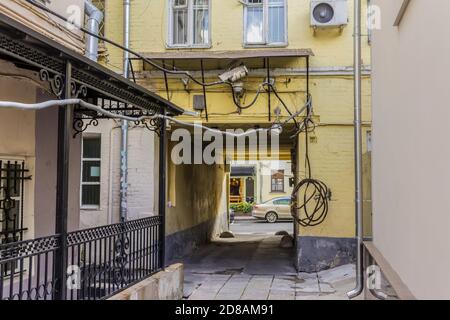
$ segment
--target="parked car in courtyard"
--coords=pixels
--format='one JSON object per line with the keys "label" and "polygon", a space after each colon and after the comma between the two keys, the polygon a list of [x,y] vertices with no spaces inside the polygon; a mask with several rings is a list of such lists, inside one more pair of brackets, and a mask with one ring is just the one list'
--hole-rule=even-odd
{"label": "parked car in courtyard", "polygon": [[263,219],[270,223],[274,223],[280,220],[292,220],[291,211],[291,206],[290,208],[291,201],[290,197],[278,197],[280,198],[275,198],[267,201],[261,204],[254,204],[252,212],[252,216],[258,219]]}

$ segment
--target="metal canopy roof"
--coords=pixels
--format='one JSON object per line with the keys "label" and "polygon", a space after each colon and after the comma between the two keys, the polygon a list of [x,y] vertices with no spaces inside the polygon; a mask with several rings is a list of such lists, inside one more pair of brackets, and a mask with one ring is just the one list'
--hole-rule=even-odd
{"label": "metal canopy roof", "polygon": [[248,50],[224,51],[195,51],[177,50],[162,52],[156,52],[142,53],[142,55],[149,59],[161,60],[200,59],[226,59],[230,60],[239,59],[266,58],[289,58],[314,56],[312,49],[246,49]]}
{"label": "metal canopy roof", "polygon": [[255,167],[251,166],[252,167],[246,166],[232,166],[231,169],[231,175],[232,177],[243,176],[255,176]]}
{"label": "metal canopy roof", "polygon": [[71,62],[73,66],[72,78],[76,89],[82,88],[87,91],[86,97],[92,101],[96,99],[106,99],[114,103],[114,107],[109,107],[108,111],[132,115],[152,114],[166,112],[167,114],[180,115],[184,110],[161,97],[136,84],[78,53],[35,31],[0,12],[0,58],[14,62],[19,67],[39,71],[42,80],[50,81],[52,91],[60,98],[63,91],[61,81],[64,77],[66,62]]}

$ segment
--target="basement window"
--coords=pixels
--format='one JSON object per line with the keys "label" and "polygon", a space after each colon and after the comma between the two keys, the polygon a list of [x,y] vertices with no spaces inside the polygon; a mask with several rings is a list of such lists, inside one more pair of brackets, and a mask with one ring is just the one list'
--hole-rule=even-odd
{"label": "basement window", "polygon": [[274,46],[287,46],[287,35],[286,0],[246,0],[244,10],[244,44],[247,46],[269,45]]}
{"label": "basement window", "polygon": [[100,183],[101,161],[101,137],[98,135],[87,135],[82,137],[82,165],[81,188],[81,205],[82,209],[98,209],[100,205]]}
{"label": "basement window", "polygon": [[209,47],[210,43],[210,0],[170,0],[169,27],[169,47]]}

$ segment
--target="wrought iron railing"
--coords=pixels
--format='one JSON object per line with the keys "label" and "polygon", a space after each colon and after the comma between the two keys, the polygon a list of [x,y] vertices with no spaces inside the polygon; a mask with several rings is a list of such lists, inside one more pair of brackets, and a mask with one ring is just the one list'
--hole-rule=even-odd
{"label": "wrought iron railing", "polygon": [[[88,300],[105,299],[153,274],[161,269],[161,251],[160,230],[162,219],[158,216],[72,232],[67,235],[67,275],[64,280],[67,284],[66,299],[71,300]],[[0,300],[54,300],[55,287],[61,278],[56,275],[54,265],[61,258],[57,253],[60,246],[59,235],[47,237],[2,245],[0,245]],[[3,270],[15,270],[14,274],[6,274]]]}

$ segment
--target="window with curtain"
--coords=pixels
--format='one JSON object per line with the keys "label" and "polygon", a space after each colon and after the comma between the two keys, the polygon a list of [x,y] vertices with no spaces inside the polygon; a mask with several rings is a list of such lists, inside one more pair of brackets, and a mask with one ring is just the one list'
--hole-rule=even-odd
{"label": "window with curtain", "polygon": [[209,24],[209,0],[170,0],[171,4],[170,9],[170,24],[169,35],[170,39],[169,44],[172,46],[184,46],[188,47],[193,46],[205,46],[209,45]]}
{"label": "window with curtain", "polygon": [[82,208],[98,208],[100,205],[100,184],[101,162],[101,136],[89,136],[83,136],[82,143],[82,166],[81,189],[81,204]]}
{"label": "window with curtain", "polygon": [[286,30],[286,0],[246,0],[245,10],[244,14],[245,18],[245,44],[250,45],[284,45],[287,43]]}
{"label": "window with curtain", "polygon": [[284,180],[285,176],[284,174],[284,170],[273,170],[271,176],[271,192],[284,192]]}

